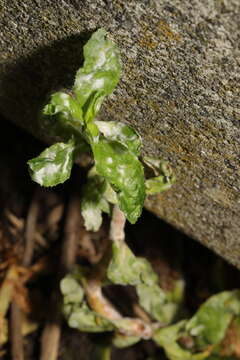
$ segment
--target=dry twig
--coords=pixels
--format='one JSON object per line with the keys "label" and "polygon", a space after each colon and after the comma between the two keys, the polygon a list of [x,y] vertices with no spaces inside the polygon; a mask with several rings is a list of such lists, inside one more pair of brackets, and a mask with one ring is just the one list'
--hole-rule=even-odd
{"label": "dry twig", "polygon": [[75,193],[73,193],[69,201],[65,221],[63,240],[60,264],[57,279],[57,289],[54,290],[53,297],[51,302],[55,310],[51,319],[46,324],[42,334],[41,345],[41,351],[40,360],[56,360],[58,355],[59,342],[61,333],[61,324],[60,295],[58,285],[60,280],[67,272],[71,271],[75,263],[77,242],[80,233],[83,228],[83,222],[80,210],[80,197]]}
{"label": "dry twig", "polygon": [[[25,249],[22,262],[23,266],[26,267],[30,266],[33,253],[34,249],[34,241],[36,225],[40,206],[39,198],[41,194],[41,191],[38,187],[34,195],[28,211],[28,215],[26,220],[25,233]],[[16,301],[13,299],[11,306],[10,324],[11,344],[11,352],[13,360],[24,360],[23,340],[22,335],[22,313]]]}

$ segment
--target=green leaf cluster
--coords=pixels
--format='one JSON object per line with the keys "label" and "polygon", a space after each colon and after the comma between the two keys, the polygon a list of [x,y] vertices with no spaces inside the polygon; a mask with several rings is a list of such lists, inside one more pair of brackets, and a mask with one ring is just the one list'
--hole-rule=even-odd
{"label": "green leaf cluster", "polygon": [[95,332],[93,333],[115,331],[113,342],[117,347],[125,347],[133,344],[140,340],[140,338],[136,336],[128,336],[129,329],[136,321],[139,327],[138,320],[126,317],[111,319],[105,317],[99,314],[90,308],[85,297],[84,284],[87,280],[82,269],[76,269],[73,273],[69,274],[62,279],[60,283],[60,288],[63,295],[63,313],[68,322],[69,326],[84,332]]}
{"label": "green leaf cluster", "polygon": [[139,159],[142,141],[138,133],[125,124],[113,121],[99,121],[95,119],[105,98],[112,93],[119,81],[121,72],[121,64],[119,51],[117,47],[108,37],[105,29],[99,29],[91,37],[84,47],[84,65],[77,72],[73,86],[70,91],[60,91],[51,95],[49,102],[44,108],[41,114],[40,120],[42,128],[50,134],[60,138],[65,141],[55,144],[44,151],[37,157],[27,162],[32,179],[42,186],[54,186],[64,182],[70,177],[72,166],[77,157],[83,152],[91,153],[95,162],[95,176],[89,176],[89,183],[84,187],[82,211],[87,229],[95,231],[100,227],[102,220],[102,212],[110,213],[109,203],[113,203],[106,198],[105,189],[111,189],[114,199],[131,223],[135,223],[141,213],[146,194],[167,189],[169,184],[165,175],[158,176],[155,180],[149,180],[145,183],[143,167]]}

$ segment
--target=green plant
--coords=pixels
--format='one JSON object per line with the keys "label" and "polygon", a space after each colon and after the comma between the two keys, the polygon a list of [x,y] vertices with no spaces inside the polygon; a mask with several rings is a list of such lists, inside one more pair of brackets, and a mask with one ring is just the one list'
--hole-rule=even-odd
{"label": "green plant", "polygon": [[143,165],[139,159],[141,146],[141,139],[138,133],[126,124],[114,121],[99,121],[95,119],[105,97],[112,93],[119,80],[121,69],[119,51],[115,44],[107,38],[105,30],[101,29],[93,34],[91,38],[84,47],[84,66],[78,70],[72,90],[67,92],[57,92],[52,95],[49,103],[45,106],[41,115],[41,124],[48,132],[65,140],[49,147],[38,156],[28,162],[32,179],[43,186],[54,186],[64,182],[69,178],[74,161],[82,152],[89,152],[93,157],[95,166],[89,174],[89,181],[83,193],[83,214],[87,229],[97,230],[101,223],[101,211],[109,212],[109,203],[117,203],[128,219],[132,223],[136,222],[141,213],[146,193],[154,193],[167,189],[174,181],[174,177],[166,164],[157,160],[149,158],[142,158],[156,172],[156,177],[145,182]]}
{"label": "green plant", "polygon": [[[111,343],[121,348],[135,343],[142,339],[152,339],[164,349],[169,359],[173,360],[202,359],[231,359],[231,357],[220,357],[221,343],[230,325],[234,322],[239,330],[240,306],[240,296],[238,291],[224,292],[209,299],[190,320],[185,320],[172,324],[175,320],[182,303],[184,294],[184,279],[176,279],[171,291],[163,290],[159,285],[159,280],[151,265],[146,259],[135,256],[124,240],[125,217],[132,223],[136,222],[141,213],[146,194],[153,194],[169,189],[175,181],[172,171],[166,162],[148,157],[141,157],[140,151],[142,143],[140,135],[126,124],[114,121],[98,121],[96,116],[105,97],[112,93],[119,80],[121,68],[119,51],[115,44],[107,38],[105,30],[101,29],[94,33],[84,48],[84,65],[77,73],[73,87],[70,91],[58,92],[53,94],[41,114],[40,120],[44,130],[64,140],[49,147],[38,156],[28,162],[32,179],[43,186],[54,186],[64,182],[69,178],[74,161],[85,151],[92,156],[94,166],[88,171],[87,181],[82,190],[82,213],[87,230],[98,231],[102,222],[102,211],[112,215],[110,230],[111,248],[111,259],[107,252],[102,261],[93,267],[78,267],[61,281],[61,289],[63,296],[63,311],[70,326],[86,332],[108,332],[112,334]],[[141,310],[145,315],[145,319],[125,317],[112,305],[102,292],[102,288],[109,284],[133,285],[136,289]],[[109,345],[97,347],[93,358],[110,359]],[[143,163],[154,174],[153,178],[145,180]]]}

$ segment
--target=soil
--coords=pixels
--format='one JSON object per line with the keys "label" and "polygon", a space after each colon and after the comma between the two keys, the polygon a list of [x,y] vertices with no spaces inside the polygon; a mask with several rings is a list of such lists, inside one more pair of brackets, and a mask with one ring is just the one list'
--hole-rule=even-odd
{"label": "soil", "polygon": [[[39,142],[31,136],[2,119],[2,128],[0,138],[0,279],[0,290],[6,280],[10,269],[17,269],[16,279],[7,282],[14,287],[13,295],[8,303],[16,304],[8,307],[4,318],[10,325],[10,318],[13,325],[6,342],[0,349],[0,360],[13,359],[12,351],[18,352],[18,344],[14,335],[18,320],[13,314],[14,305],[33,322],[34,331],[23,338],[24,360],[35,360],[40,358],[41,341],[43,332],[49,320],[56,321],[54,316],[56,305],[61,301],[57,288],[59,277],[62,273],[62,244],[64,240],[66,219],[71,199],[80,194],[81,170],[77,165],[73,171],[72,177],[66,184],[50,189],[42,189],[30,180],[26,162],[45,148],[45,144]],[[176,277],[183,276],[186,282],[186,295],[184,309],[189,316],[195,312],[199,305],[211,295],[221,290],[237,288],[240,280],[240,273],[221,258],[195,241],[189,238],[147,211],[143,211],[143,215],[136,225],[127,225],[126,230],[128,244],[136,254],[147,257],[151,262],[156,272],[161,275],[161,285],[168,290]],[[69,328],[64,320],[60,320],[61,326],[61,336],[57,359],[86,360],[95,344],[102,340],[103,335],[88,335]],[[91,234],[92,246],[87,239],[85,243],[80,241],[84,231],[80,223],[77,246],[74,255],[77,261],[89,263],[98,257],[105,246],[104,240],[108,222],[106,218],[103,228],[95,237]],[[143,341],[125,350],[113,349],[112,359],[130,360],[165,359],[163,352],[151,341]],[[107,290],[108,295],[122,311],[128,312],[131,305],[131,290],[116,287]],[[27,255],[26,240],[28,236],[34,240],[34,246]],[[0,337],[3,330],[0,323]]]}

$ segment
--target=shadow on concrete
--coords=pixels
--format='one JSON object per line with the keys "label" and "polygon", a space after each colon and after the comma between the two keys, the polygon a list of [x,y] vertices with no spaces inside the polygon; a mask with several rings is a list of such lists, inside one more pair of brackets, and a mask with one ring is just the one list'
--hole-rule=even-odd
{"label": "shadow on concrete", "polygon": [[7,65],[2,71],[2,77],[0,80],[0,113],[9,120],[26,129],[39,138],[43,137],[39,128],[38,121],[38,113],[49,94],[57,90],[72,87],[76,71],[83,65],[83,46],[91,36],[92,32],[84,32],[78,35],[74,35],[60,40],[54,41],[47,46],[43,46],[35,51],[29,56],[19,59],[16,63]]}

